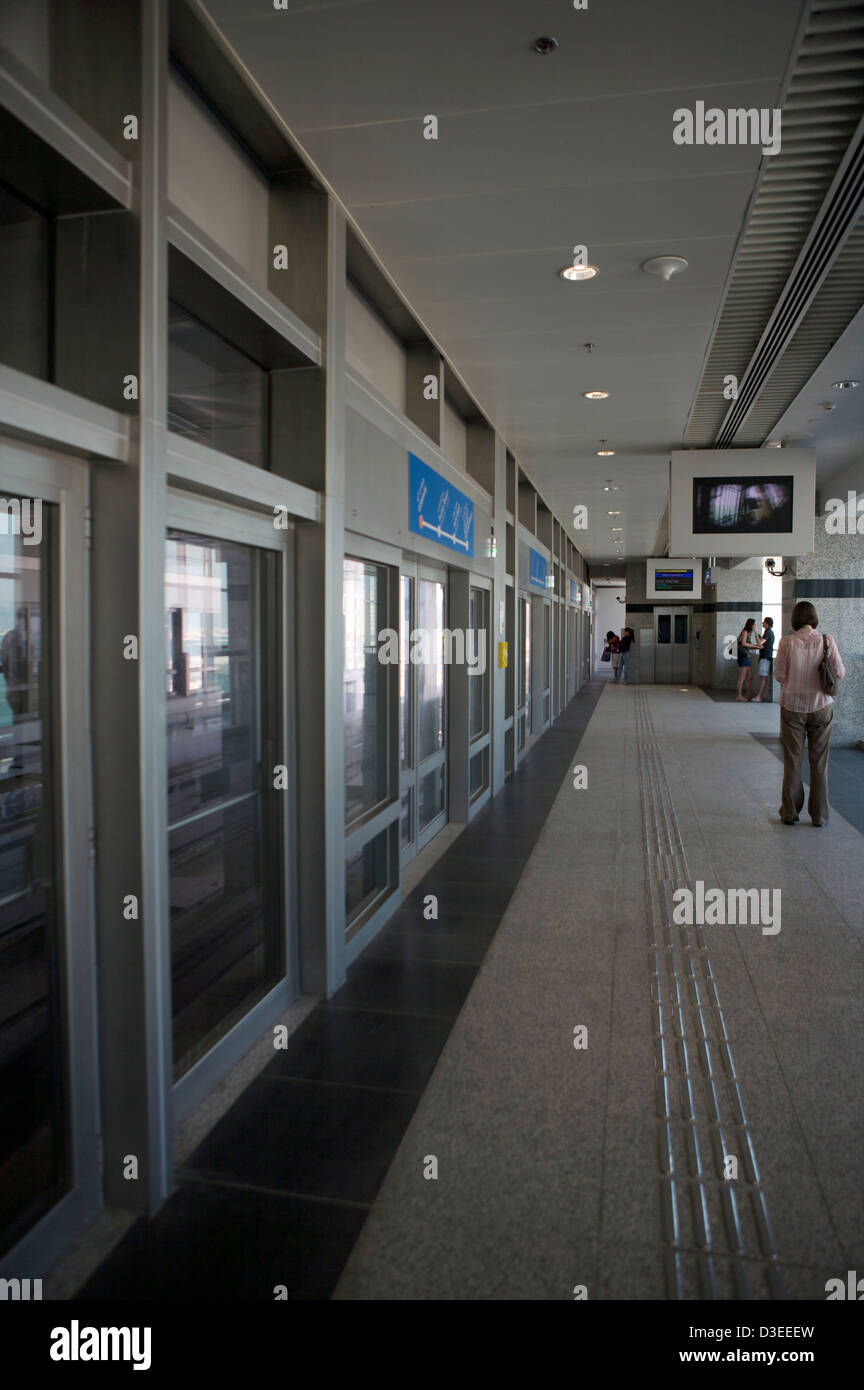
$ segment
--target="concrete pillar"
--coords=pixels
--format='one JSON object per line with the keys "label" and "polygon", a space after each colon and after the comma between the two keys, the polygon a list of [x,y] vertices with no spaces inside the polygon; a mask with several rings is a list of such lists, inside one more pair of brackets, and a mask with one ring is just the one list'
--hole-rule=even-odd
{"label": "concrete pillar", "polygon": [[[854,747],[864,737],[864,583],[864,489],[852,490],[852,503],[847,491],[835,500],[842,505],[828,506],[816,520],[814,553],[794,560],[793,601],[808,600],[816,607],[820,619],[819,630],[835,637],[847,671],[835,700],[833,741],[836,746]],[[784,626],[787,622],[786,601],[784,594]]]}

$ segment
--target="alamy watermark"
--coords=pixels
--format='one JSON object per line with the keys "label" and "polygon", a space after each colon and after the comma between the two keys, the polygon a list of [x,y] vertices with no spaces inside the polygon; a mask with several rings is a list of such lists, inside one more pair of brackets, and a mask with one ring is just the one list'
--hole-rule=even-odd
{"label": "alamy watermark", "polygon": [[725,890],[717,888],[706,889],[704,881],[695,881],[695,891],[685,888],[675,889],[672,895],[675,905],[671,919],[677,925],[761,925],[763,935],[777,935],[781,929],[781,892],[779,888],[746,889],[740,888]]}
{"label": "alamy watermark", "polygon": [[22,536],[23,544],[40,545],[42,538],[42,500],[37,498],[0,498],[0,530],[2,526],[4,512],[8,521],[4,532]]}
{"label": "alamy watermark", "polygon": [[[468,667],[468,674],[473,676],[485,674],[487,661],[487,633],[485,629],[432,629],[419,628],[410,630],[403,659],[413,665],[432,665],[441,657],[446,665],[464,665]],[[384,665],[399,665],[401,660],[399,635],[395,629],[385,628],[378,632],[378,661]]]}
{"label": "alamy watermark", "polygon": [[761,145],[762,153],[767,156],[778,155],[781,149],[781,110],[764,108],[734,109],[706,108],[704,101],[696,101],[695,110],[680,107],[673,112],[673,141],[680,145]]}

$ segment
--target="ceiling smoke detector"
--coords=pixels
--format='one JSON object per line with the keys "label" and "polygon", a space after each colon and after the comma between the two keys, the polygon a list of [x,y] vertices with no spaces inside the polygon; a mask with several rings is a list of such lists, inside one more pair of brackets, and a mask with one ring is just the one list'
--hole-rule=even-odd
{"label": "ceiling smoke detector", "polygon": [[687,260],[681,257],[665,255],[652,258],[643,263],[642,268],[647,273],[658,276],[665,282],[669,281],[672,276],[687,269],[689,264]]}

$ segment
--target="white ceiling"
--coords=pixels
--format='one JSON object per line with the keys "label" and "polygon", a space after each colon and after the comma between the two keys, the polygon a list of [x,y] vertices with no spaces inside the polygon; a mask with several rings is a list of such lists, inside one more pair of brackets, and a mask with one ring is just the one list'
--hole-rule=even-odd
{"label": "white ceiling", "polygon": [[[206,0],[206,10],[355,219],[420,319],[437,340],[559,517],[568,518],[576,502],[588,505],[591,527],[579,535],[580,550],[593,562],[613,559],[608,507],[621,507],[627,556],[651,554],[666,503],[668,452],[679,446],[762,155],[757,147],[674,145],[672,113],[680,105],[775,107],[801,13],[800,0],[594,0],[579,12],[566,0],[290,0],[288,11],[274,10],[272,0]],[[640,271],[642,261],[663,252],[686,257],[691,268],[667,284]],[[601,273],[593,281],[570,285],[557,275],[583,242]],[[541,58],[529,46],[540,33],[558,38],[558,52]],[[438,116],[439,140],[423,139],[423,116]],[[595,387],[612,393],[605,402],[586,402],[581,393]],[[595,458],[601,437],[617,452],[614,459]],[[620,490],[605,495],[601,485],[612,476]]]}

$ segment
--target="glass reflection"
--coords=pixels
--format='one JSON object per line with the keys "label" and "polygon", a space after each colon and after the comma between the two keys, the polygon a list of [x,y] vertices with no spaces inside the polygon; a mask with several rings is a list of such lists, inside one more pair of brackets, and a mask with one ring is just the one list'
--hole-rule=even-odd
{"label": "glass reflection", "polygon": [[430,636],[424,646],[431,659],[423,662],[417,667],[419,714],[419,757],[421,761],[444,748],[445,682],[443,643],[441,638],[445,625],[445,586],[443,582],[425,579],[420,579],[419,584],[418,627]]}
{"label": "glass reflection", "polygon": [[344,661],[343,678],[343,707],[345,738],[346,820],[351,822],[383,800],[387,792],[386,722],[386,668],[378,660],[377,633],[386,623],[386,572],[383,567],[346,557],[343,570]]}
{"label": "glass reflection", "polygon": [[8,1248],[57,1200],[70,1181],[67,1153],[67,1082],[64,1055],[62,928],[58,890],[57,825],[59,787],[56,739],[58,658],[55,599],[56,586],[55,508],[38,501],[9,499],[9,509],[0,511],[0,1016],[0,1249]]}
{"label": "glass reflection", "polygon": [[278,656],[262,649],[261,591],[276,593],[276,557],[251,547],[171,532],[166,545],[166,638],[169,851],[175,1073],[183,1074],[283,975],[277,834],[279,810],[271,790],[272,777],[262,775],[262,745],[272,732],[274,713],[269,692]]}

